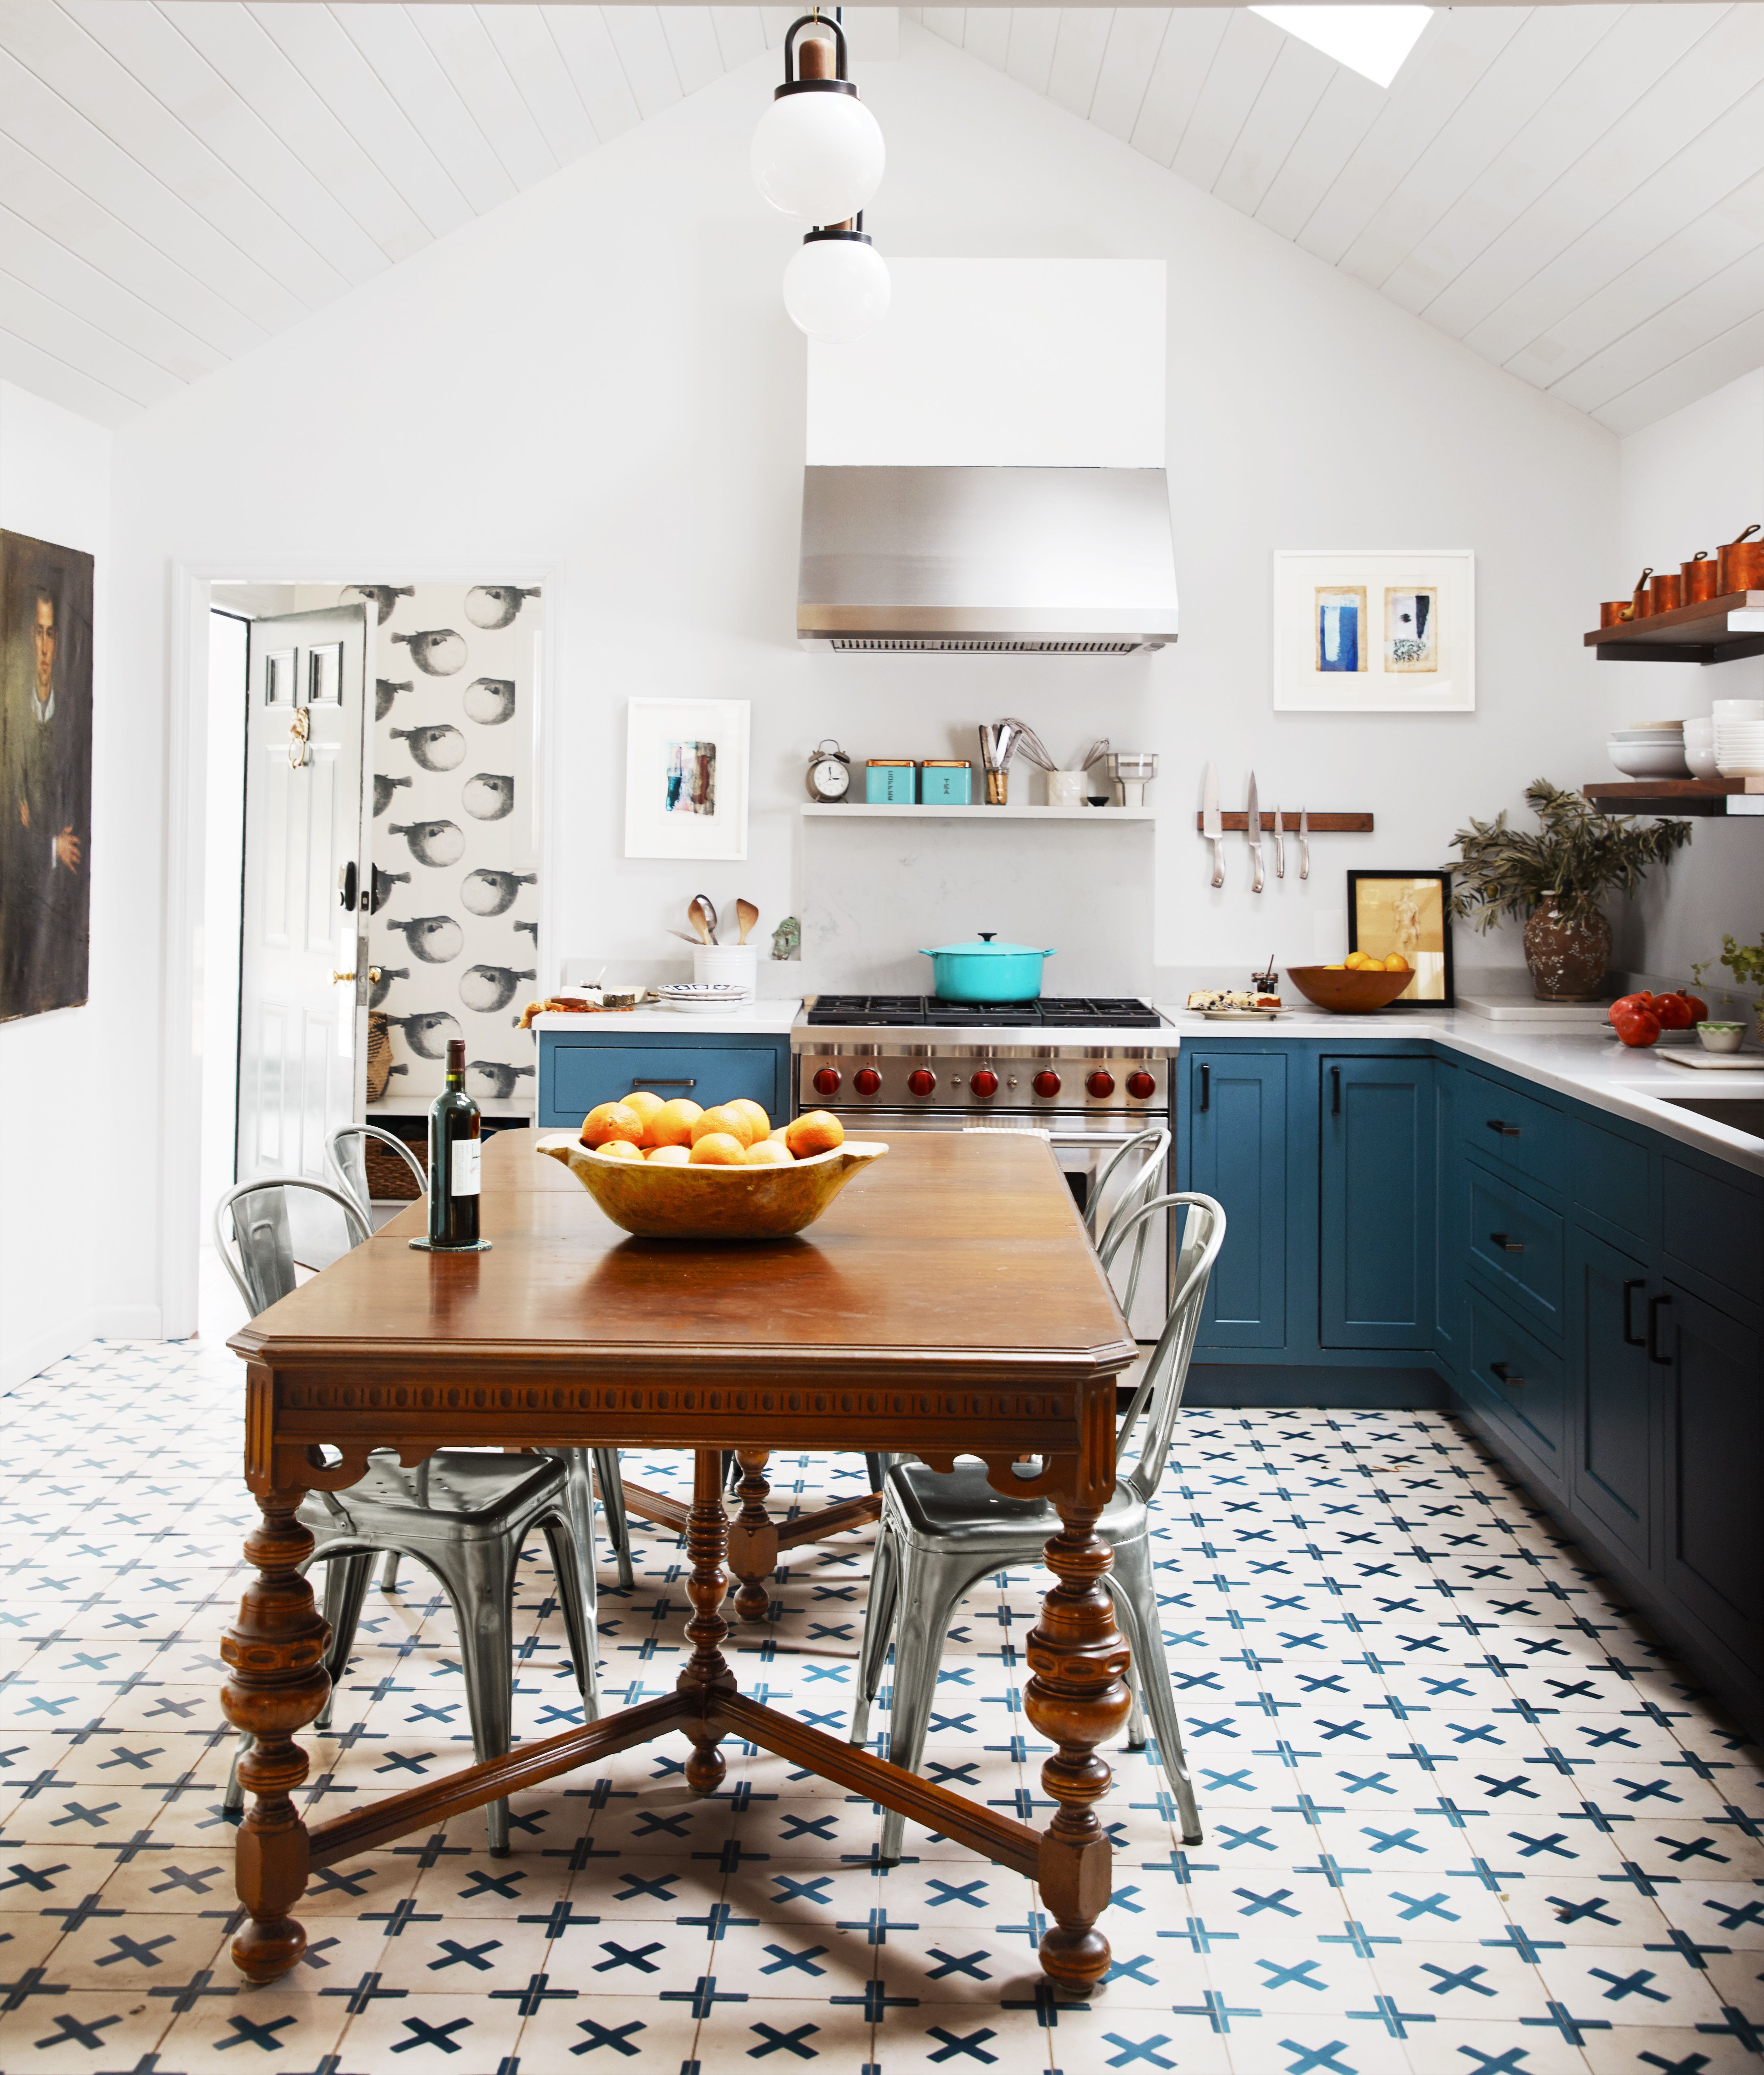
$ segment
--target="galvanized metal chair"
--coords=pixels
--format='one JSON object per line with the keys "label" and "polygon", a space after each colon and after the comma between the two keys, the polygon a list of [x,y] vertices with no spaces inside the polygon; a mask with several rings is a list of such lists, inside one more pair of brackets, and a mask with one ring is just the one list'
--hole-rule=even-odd
{"label": "galvanized metal chair", "polygon": [[[316,1538],[311,1563],[326,1565],[322,1609],[332,1630],[324,1662],[334,1685],[347,1667],[375,1554],[396,1554],[420,1562],[436,1576],[455,1614],[475,1755],[480,1762],[507,1754],[512,1742],[512,1605],[520,1548],[536,1526],[549,1543],[585,1720],[598,1718],[594,1573],[574,1523],[582,1509],[571,1500],[572,1451],[524,1453],[445,1449],[407,1472],[389,1452],[375,1452],[363,1477],[342,1494],[314,1491],[302,1501],[299,1517]],[[308,1191],[341,1210],[352,1247],[369,1236],[368,1218],[351,1195],[303,1178],[280,1178],[241,1185],[227,1192],[215,1211],[215,1238],[221,1257],[253,1317],[296,1287],[297,1266],[288,1213],[288,1191]],[[499,1856],[509,1849],[508,1804],[500,1800],[486,1806],[490,1851]],[[250,1739],[240,1737],[223,1801],[229,1811],[243,1806],[238,1762]],[[329,1700],[316,1726],[329,1726]]]}
{"label": "galvanized metal chair", "polygon": [[[890,1469],[871,1580],[850,1742],[866,1744],[868,1717],[892,1639],[894,1668],[888,1757],[911,1771],[920,1767],[946,1629],[959,1601],[984,1576],[1041,1560],[1044,1543],[1060,1528],[1058,1511],[1044,1499],[1012,1499],[992,1489],[983,1464],[966,1459],[942,1475],[909,1458]],[[1110,1224],[1099,1251],[1107,1262],[1133,1231],[1162,1212],[1183,1215],[1173,1306],[1121,1420],[1116,1449],[1118,1465],[1143,1420],[1139,1460],[1118,1474],[1115,1493],[1096,1526],[1115,1554],[1107,1582],[1132,1654],[1129,1746],[1143,1749],[1147,1714],[1177,1803],[1185,1843],[1202,1841],[1200,1817],[1182,1752],[1178,1715],[1163,1646],[1149,1536],[1153,1501],[1166,1464],[1211,1272],[1225,1232],[1225,1211],[1214,1199],[1187,1192],[1154,1195]],[[905,1817],[890,1811],[884,1815],[880,1858],[887,1864],[900,1858]]]}
{"label": "galvanized metal chair", "polygon": [[[629,1591],[634,1585],[629,1531],[619,1471],[619,1451],[610,1448],[590,1451],[574,1449],[551,1451],[565,1462],[569,1481],[566,1496],[578,1550],[586,1562],[592,1563],[594,1493],[589,1460],[599,1484],[608,1537],[614,1552],[621,1588]],[[428,1174],[406,1141],[378,1125],[351,1124],[333,1130],[325,1143],[326,1161],[346,1192],[355,1200],[363,1216],[371,1221],[365,1142],[371,1138],[391,1148],[404,1162],[416,1182],[420,1198],[427,1195]],[[395,1589],[400,1559],[397,1551],[386,1551],[379,1581],[383,1592]]]}

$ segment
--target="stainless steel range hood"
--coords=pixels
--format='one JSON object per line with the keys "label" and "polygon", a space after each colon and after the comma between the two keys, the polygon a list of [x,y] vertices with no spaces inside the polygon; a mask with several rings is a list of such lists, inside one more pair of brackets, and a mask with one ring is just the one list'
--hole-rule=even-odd
{"label": "stainless steel range hood", "polygon": [[797,633],[803,644],[841,651],[1132,654],[1158,648],[1178,639],[1177,594],[1166,470],[1160,467],[809,465],[805,475]]}

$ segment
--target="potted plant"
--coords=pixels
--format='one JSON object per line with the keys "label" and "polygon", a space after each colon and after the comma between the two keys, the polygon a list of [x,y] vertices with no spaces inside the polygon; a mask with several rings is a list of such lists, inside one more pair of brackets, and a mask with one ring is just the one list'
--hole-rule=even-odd
{"label": "potted plant", "polygon": [[1649,868],[1665,864],[1692,837],[1688,822],[1602,815],[1582,796],[1539,778],[1527,788],[1524,797],[1540,824],[1535,833],[1509,828],[1505,809],[1490,823],[1472,820],[1451,839],[1460,854],[1448,912],[1488,931],[1504,914],[1524,917],[1523,946],[1536,996],[1545,1001],[1598,1000],[1611,947],[1611,929],[1600,904],[1613,889],[1633,897]]}
{"label": "potted plant", "polygon": [[[1719,963],[1732,972],[1737,987],[1741,990],[1764,988],[1764,938],[1754,946],[1740,946],[1733,935],[1724,933],[1723,947]],[[1754,994],[1752,1004],[1757,1021],[1759,1042],[1764,1044],[1764,995]],[[1692,965],[1694,982],[1700,987],[1704,975],[1715,961],[1707,959]]]}

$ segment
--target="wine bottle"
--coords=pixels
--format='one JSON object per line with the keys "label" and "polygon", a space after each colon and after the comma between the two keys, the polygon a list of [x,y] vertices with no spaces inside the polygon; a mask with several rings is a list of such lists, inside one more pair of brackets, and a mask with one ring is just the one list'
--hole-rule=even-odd
{"label": "wine bottle", "polygon": [[431,1249],[475,1248],[479,1241],[480,1167],[482,1120],[478,1104],[464,1091],[465,1042],[457,1038],[448,1042],[445,1091],[433,1104],[429,1122],[429,1240]]}

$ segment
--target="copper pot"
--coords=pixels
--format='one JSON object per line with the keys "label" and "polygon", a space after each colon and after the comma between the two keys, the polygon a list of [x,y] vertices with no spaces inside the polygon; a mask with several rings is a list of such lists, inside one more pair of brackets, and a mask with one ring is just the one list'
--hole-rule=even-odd
{"label": "copper pot", "polygon": [[1639,619],[1649,616],[1653,609],[1648,584],[1654,573],[1651,565],[1644,569],[1638,580],[1632,594],[1632,618]]}
{"label": "copper pot", "polygon": [[1633,598],[1627,597],[1621,599],[1602,602],[1600,609],[1600,624],[1601,628],[1627,623],[1635,617],[1635,605]]}
{"label": "copper pot", "polygon": [[1678,609],[1683,603],[1683,578],[1676,573],[1656,574],[1653,578],[1650,587],[1651,600],[1650,613],[1654,615]]}
{"label": "copper pot", "polygon": [[1761,532],[1758,524],[1748,526],[1738,537],[1719,549],[1718,596],[1764,588],[1764,541],[1750,537]]}
{"label": "copper pot", "polygon": [[1720,564],[1705,551],[1699,551],[1696,556],[1680,565],[1683,581],[1682,603],[1687,605],[1707,600],[1716,595]]}

